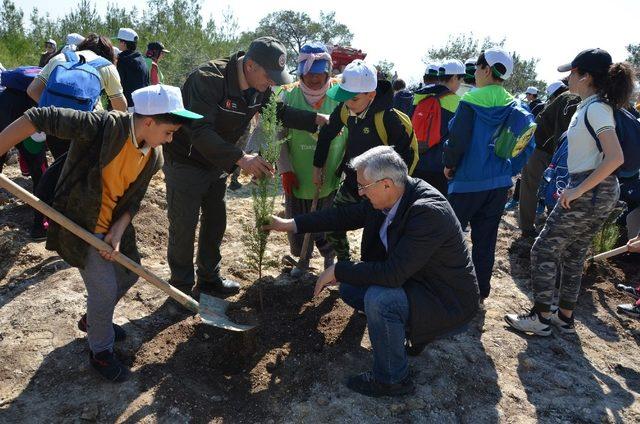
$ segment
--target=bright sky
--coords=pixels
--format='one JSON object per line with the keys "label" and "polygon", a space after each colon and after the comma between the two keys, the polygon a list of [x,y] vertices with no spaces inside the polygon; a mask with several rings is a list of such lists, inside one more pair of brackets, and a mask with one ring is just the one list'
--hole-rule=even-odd
{"label": "bright sky", "polygon": [[[440,8],[431,5],[445,3],[401,0],[386,3],[384,8],[371,1],[331,0],[310,3],[297,0],[248,0],[226,1],[202,0],[204,18],[221,19],[222,12],[228,7],[233,11],[241,30],[253,29],[263,16],[272,11],[288,9],[307,12],[313,19],[317,19],[321,10],[336,10],[336,20],[347,25],[355,36],[352,45],[368,53],[367,60],[373,63],[383,59],[393,62],[400,77],[408,81],[419,80],[425,70],[421,59],[431,47],[443,45],[450,35],[471,32],[478,38],[507,39],[505,46],[509,51],[516,51],[524,57],[539,57],[538,76],[549,83],[563,76],[555,71],[558,65],[571,61],[578,52],[586,48],[599,47],[610,52],[615,62],[627,58],[626,45],[640,42],[638,23],[640,15],[640,0],[564,0],[511,1],[506,2],[458,0]],[[13,0],[28,14],[36,4],[40,11],[56,16],[64,15],[77,4],[78,0],[58,0],[44,2],[40,0]],[[95,0],[98,11],[104,14],[108,0]],[[139,2],[139,8],[147,3]],[[490,6],[478,9],[483,5]]]}

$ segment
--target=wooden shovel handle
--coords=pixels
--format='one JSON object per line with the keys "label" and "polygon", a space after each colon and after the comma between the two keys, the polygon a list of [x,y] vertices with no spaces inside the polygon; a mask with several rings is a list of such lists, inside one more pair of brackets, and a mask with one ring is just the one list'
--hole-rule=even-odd
{"label": "wooden shovel handle", "polygon": [[[54,221],[81,239],[100,251],[113,251],[112,247],[72,221],[29,192],[18,185],[5,176],[4,174],[0,173],[0,186],[44,215],[48,218]],[[171,297],[190,310],[197,313],[199,309],[199,305],[197,301],[172,286],[140,265],[119,252],[115,254],[114,260],[118,263],[163,291]]]}
{"label": "wooden shovel handle", "polygon": [[594,260],[605,259],[624,253],[628,251],[628,246],[625,245],[609,251],[596,255],[590,258],[590,260]]}
{"label": "wooden shovel handle", "polygon": [[[298,268],[303,269],[307,269],[309,266],[310,257],[312,252],[307,253],[308,247],[311,240],[311,233],[305,233],[301,250],[301,254],[300,258],[298,262]],[[318,200],[319,202],[320,187],[316,187],[316,188],[312,202],[310,213],[315,212],[317,208]]]}

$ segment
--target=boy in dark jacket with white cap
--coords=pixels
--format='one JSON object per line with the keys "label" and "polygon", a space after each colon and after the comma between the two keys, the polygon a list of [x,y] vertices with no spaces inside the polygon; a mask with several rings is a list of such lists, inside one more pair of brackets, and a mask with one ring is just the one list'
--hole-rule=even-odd
{"label": "boy in dark jacket with white cap", "polygon": [[132,96],[132,92],[140,88],[150,85],[149,72],[145,59],[141,53],[137,50],[138,35],[132,28],[120,28],[118,33],[119,47],[121,52],[118,56],[117,65],[117,69],[120,76],[121,82],[128,106],[134,106]]}

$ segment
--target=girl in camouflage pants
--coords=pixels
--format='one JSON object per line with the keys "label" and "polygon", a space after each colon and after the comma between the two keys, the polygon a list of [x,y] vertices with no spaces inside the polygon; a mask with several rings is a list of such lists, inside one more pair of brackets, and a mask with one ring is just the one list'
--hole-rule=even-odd
{"label": "girl in camouflage pants", "polygon": [[[569,89],[583,98],[572,118],[567,134],[569,150],[567,164],[571,177],[569,188],[563,191],[556,205],[531,250],[531,278],[535,305],[527,314],[507,314],[504,319],[510,326],[519,331],[545,336],[552,335],[551,325],[563,333],[575,333],[573,315],[580,289],[583,266],[592,238],[600,229],[618,201],[620,189],[615,170],[624,163],[623,153],[615,129],[613,109],[627,106],[633,87],[633,72],[627,63],[612,64],[610,54],[600,49],[592,49],[581,52],[570,64],[557,68],[561,72],[570,70]],[[558,310],[551,312],[557,267],[562,268],[562,274]]]}

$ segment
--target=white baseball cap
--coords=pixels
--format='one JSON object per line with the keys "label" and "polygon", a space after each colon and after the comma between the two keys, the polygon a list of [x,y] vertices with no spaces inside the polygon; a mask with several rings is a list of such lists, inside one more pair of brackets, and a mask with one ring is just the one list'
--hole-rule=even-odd
{"label": "white baseball cap", "polygon": [[565,87],[565,84],[561,81],[555,81],[547,86],[546,93],[548,96],[552,96],[557,90],[563,87]]}
{"label": "white baseball cap", "polygon": [[538,90],[537,88],[533,86],[528,86],[525,92],[525,94],[539,95],[538,94]]}
{"label": "white baseball cap", "polygon": [[133,29],[129,28],[120,28],[118,32],[117,39],[125,41],[133,42],[137,42],[138,38],[138,35]]}
{"label": "white baseball cap", "polygon": [[140,88],[132,93],[132,97],[134,105],[134,112],[141,115],[150,116],[170,113],[188,119],[201,119],[203,116],[185,109],[183,104],[181,91],[178,87],[160,84]]}
{"label": "white baseball cap", "polygon": [[465,67],[463,63],[459,60],[453,59],[449,59],[444,61],[440,64],[439,71],[439,76],[461,75],[465,75]]}
{"label": "white baseball cap", "polygon": [[377,84],[377,71],[375,67],[357,58],[346,66],[342,74],[340,83],[330,88],[327,92],[327,96],[339,102],[343,102],[349,100],[358,94],[371,92],[376,90]]}
{"label": "white baseball cap", "polygon": [[513,61],[512,57],[508,52],[501,48],[495,47],[497,48],[491,48],[484,51],[484,55],[487,62],[489,66],[494,67],[495,65],[500,64],[506,69],[503,73],[496,69],[496,71],[500,72],[500,78],[506,80],[512,75],[513,71]]}
{"label": "white baseball cap", "polygon": [[71,33],[67,35],[66,42],[67,45],[78,45],[82,43],[85,39],[86,38],[77,33]]}
{"label": "white baseball cap", "polygon": [[430,64],[429,64],[425,70],[425,71],[424,75],[437,77],[439,72],[440,64],[434,63]]}

